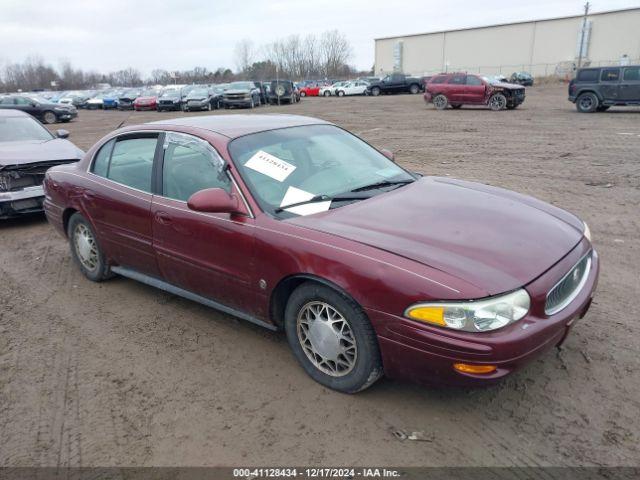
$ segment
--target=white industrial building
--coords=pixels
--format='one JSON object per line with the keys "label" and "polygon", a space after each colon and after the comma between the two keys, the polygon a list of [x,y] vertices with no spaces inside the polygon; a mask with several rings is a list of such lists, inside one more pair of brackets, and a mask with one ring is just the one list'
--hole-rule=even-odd
{"label": "white industrial building", "polygon": [[446,71],[466,71],[487,74],[509,74],[515,71],[528,71],[536,75],[564,74],[576,65],[582,49],[582,65],[602,65],[622,63],[640,63],[640,7],[621,10],[592,13],[585,17],[583,15],[452,30],[375,39],[375,71],[376,75],[398,71],[418,75],[425,75]]}

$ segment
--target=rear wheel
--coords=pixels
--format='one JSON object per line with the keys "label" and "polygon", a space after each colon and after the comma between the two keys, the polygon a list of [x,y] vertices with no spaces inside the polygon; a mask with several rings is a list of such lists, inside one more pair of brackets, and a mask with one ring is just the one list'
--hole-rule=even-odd
{"label": "rear wheel", "polygon": [[445,110],[448,105],[448,100],[446,96],[442,94],[437,94],[433,99],[433,103],[436,109],[441,110]]}
{"label": "rear wheel", "polygon": [[288,342],[294,354],[306,372],[319,383],[333,389],[347,393],[353,393],[366,389],[382,376],[383,370],[376,335],[362,308],[352,299],[327,286],[312,282],[308,282],[297,288],[290,297],[285,312],[285,328]]}
{"label": "rear wheel", "polygon": [[373,87],[371,90],[371,94],[374,96],[376,96],[380,95],[381,91],[379,87]]}
{"label": "rear wheel", "polygon": [[56,122],[57,118],[54,112],[52,111],[45,111],[43,115],[43,120],[45,124],[52,124]]}
{"label": "rear wheel", "polygon": [[305,97],[306,96],[306,92],[305,91],[301,91],[300,94],[301,97]]}
{"label": "rear wheel", "polygon": [[327,97],[331,95],[330,91],[326,90],[328,91],[324,91],[323,96]]}
{"label": "rear wheel", "polygon": [[340,90],[338,91],[337,92],[337,96],[342,97],[345,95],[345,92]]}
{"label": "rear wheel", "polygon": [[501,93],[495,93],[489,100],[489,106],[493,111],[497,111],[504,110],[507,105],[507,99],[505,95]]}
{"label": "rear wheel", "polygon": [[76,213],[70,218],[67,231],[73,258],[83,274],[92,281],[99,282],[112,276],[103,254],[98,244],[95,233],[87,220],[80,213]]}
{"label": "rear wheel", "polygon": [[409,89],[410,93],[413,94],[417,94],[419,91],[420,90],[418,85],[414,84],[412,84]]}
{"label": "rear wheel", "polygon": [[587,92],[583,93],[577,98],[576,105],[577,110],[582,113],[591,113],[597,110],[598,106],[598,98],[593,92]]}

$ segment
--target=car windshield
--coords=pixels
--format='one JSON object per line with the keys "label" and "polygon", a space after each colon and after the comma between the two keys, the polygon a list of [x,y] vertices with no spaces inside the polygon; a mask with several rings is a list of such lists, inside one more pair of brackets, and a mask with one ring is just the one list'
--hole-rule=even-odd
{"label": "car windshield", "polygon": [[180,97],[180,92],[175,90],[169,90],[171,91],[167,91],[164,93],[162,95],[163,98],[176,98]]}
{"label": "car windshield", "polygon": [[34,119],[29,117],[0,117],[0,142],[25,141],[33,140],[38,141],[46,141],[54,138],[50,132]]}
{"label": "car windshield", "polygon": [[[375,149],[355,136],[335,126],[329,125],[312,125],[280,129],[239,137],[230,143],[229,151],[234,162],[257,202],[265,212],[289,217],[295,214],[306,214],[341,206],[347,201],[363,200],[383,191],[413,181],[414,177]],[[314,205],[315,211],[295,209],[281,211],[280,207],[322,199],[326,199],[323,205]]]}
{"label": "car windshield", "polygon": [[234,82],[230,84],[229,89],[251,89],[256,88],[254,84],[250,82]]}
{"label": "car windshield", "polygon": [[195,89],[191,91],[190,90],[189,95],[190,97],[207,96],[208,96],[208,90],[206,89]]}

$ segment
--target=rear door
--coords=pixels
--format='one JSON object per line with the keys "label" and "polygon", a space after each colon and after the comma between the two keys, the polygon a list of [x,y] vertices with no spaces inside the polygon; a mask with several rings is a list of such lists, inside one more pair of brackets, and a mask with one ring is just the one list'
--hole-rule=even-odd
{"label": "rear door", "polygon": [[96,228],[102,246],[110,257],[118,264],[145,274],[158,277],[159,272],[152,244],[151,206],[152,194],[152,175],[160,134],[156,132],[126,133],[109,141],[97,152],[90,168],[90,185],[77,190],[73,193],[80,197],[83,206]]}
{"label": "rear door", "polygon": [[600,76],[600,91],[604,101],[607,102],[615,102],[619,100],[620,74],[620,68],[602,68]]}
{"label": "rear door", "polygon": [[170,283],[228,306],[251,314],[255,291],[252,287],[254,264],[254,230],[252,217],[239,214],[194,212],[188,208],[187,201],[194,192],[209,188],[221,188],[229,192],[238,191],[220,156],[208,142],[190,135],[167,132],[158,169],[157,194],[153,199],[152,211],[154,248],[163,277]]}
{"label": "rear door", "polygon": [[622,80],[619,87],[619,99],[626,102],[636,102],[640,103],[640,67],[637,66],[633,67],[624,67],[622,75]]}
{"label": "rear door", "polygon": [[466,77],[468,77],[464,74],[458,74],[451,77],[447,83],[447,87],[446,94],[448,98],[450,103],[464,103],[465,99]]}

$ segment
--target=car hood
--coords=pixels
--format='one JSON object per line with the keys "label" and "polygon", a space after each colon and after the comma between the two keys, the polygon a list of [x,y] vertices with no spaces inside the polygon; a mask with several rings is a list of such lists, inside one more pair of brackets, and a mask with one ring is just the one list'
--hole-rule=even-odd
{"label": "car hood", "polygon": [[512,89],[523,89],[524,87],[518,84],[506,82],[492,82],[491,85],[495,87],[507,88]]}
{"label": "car hood", "polygon": [[314,215],[297,217],[287,221],[300,226],[335,235],[390,252],[455,276],[492,295],[522,287],[538,277],[569,253],[582,239],[583,222],[569,213],[533,198],[486,185],[435,177],[424,177],[414,183],[354,204]]}
{"label": "car hood", "polygon": [[0,142],[0,168],[11,165],[21,165],[48,161],[81,159],[85,153],[69,141],[64,139],[53,139],[48,141],[30,141],[8,142]]}

